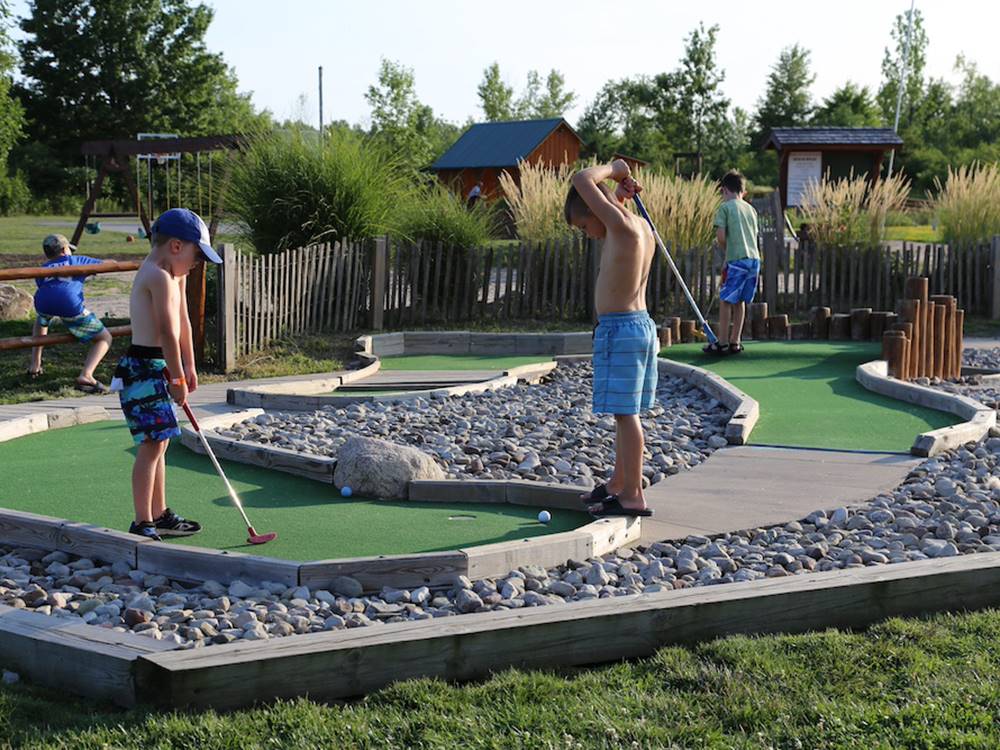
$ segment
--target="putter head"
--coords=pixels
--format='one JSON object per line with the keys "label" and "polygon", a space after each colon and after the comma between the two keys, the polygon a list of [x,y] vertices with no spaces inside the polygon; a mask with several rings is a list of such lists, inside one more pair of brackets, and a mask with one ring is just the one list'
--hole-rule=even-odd
{"label": "putter head", "polygon": [[248,543],[253,544],[264,544],[275,539],[277,536],[277,532],[271,532],[264,534],[258,534],[253,527],[248,527]]}

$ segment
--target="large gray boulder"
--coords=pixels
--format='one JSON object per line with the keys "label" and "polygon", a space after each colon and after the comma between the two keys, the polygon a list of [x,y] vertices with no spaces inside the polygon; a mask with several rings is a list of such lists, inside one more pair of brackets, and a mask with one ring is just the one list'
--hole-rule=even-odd
{"label": "large gray boulder", "polygon": [[19,320],[27,318],[33,309],[34,305],[32,296],[10,285],[0,285],[0,321]]}
{"label": "large gray boulder", "polygon": [[415,448],[372,438],[355,437],[347,440],[338,452],[334,480],[337,487],[350,486],[354,495],[383,499],[408,499],[408,482],[416,480],[445,480],[444,472],[431,456]]}

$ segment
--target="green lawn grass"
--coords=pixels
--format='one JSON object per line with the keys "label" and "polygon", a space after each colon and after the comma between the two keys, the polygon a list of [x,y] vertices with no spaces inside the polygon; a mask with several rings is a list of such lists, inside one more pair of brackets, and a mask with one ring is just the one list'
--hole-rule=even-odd
{"label": "green lawn grass", "polygon": [[700,344],[682,345],[662,350],[661,355],[671,359],[691,363],[714,371],[758,401],[760,405],[760,418],[751,435],[751,444],[851,450],[908,451],[918,433],[956,423],[959,419],[952,415],[915,406],[868,391],[855,381],[856,365],[880,357],[880,345],[842,342],[748,342],[744,354],[732,357],[712,358],[702,353]]}
{"label": "green lawn grass", "polygon": [[[167,501],[178,513],[202,522],[204,530],[180,543],[218,549],[230,549],[292,560],[308,560],[449,550],[472,545],[521,539],[574,529],[590,521],[584,513],[554,509],[549,525],[537,522],[538,509],[527,506],[373,501],[362,498],[342,499],[336,487],[280,472],[224,461],[224,467],[257,530],[279,532],[278,539],[261,548],[245,544],[245,528],[207,457],[195,453],[174,441],[167,452]],[[107,421],[35,434],[0,444],[0,463],[3,479],[0,483],[0,507],[126,530],[133,516],[130,479],[135,450],[124,422]]]}
{"label": "green lawn grass", "polygon": [[719,750],[798,749],[879,750],[949,748],[993,750],[1000,745],[1000,684],[992,677],[1000,667],[1000,613],[993,611],[919,619],[891,619],[859,634],[832,630],[796,636],[730,637],[691,647],[664,648],[649,658],[594,668],[559,671],[504,671],[484,681],[461,686],[428,680],[405,681],[355,702],[329,705],[301,699],[230,712],[159,712],[143,707],[125,711],[69,697],[65,693],[22,685],[0,689],[0,746],[37,749],[197,747],[201,750],[240,748],[416,748],[440,750],[502,748],[697,748]]}
{"label": "green lawn grass", "polygon": [[890,241],[902,241],[928,243],[939,243],[944,242],[941,232],[930,225],[916,225],[914,226],[889,226],[885,227],[885,240]]}
{"label": "green lawn grass", "polygon": [[[71,237],[80,216],[76,215],[49,216],[24,216],[0,217],[0,254],[37,255],[41,258],[41,241],[48,234],[57,233]],[[92,235],[84,232],[78,245],[78,252],[98,257],[108,255],[128,254],[145,255],[149,248],[148,241],[139,239],[138,232],[139,222],[136,218],[134,232],[135,242],[129,243],[125,233],[107,230]],[[217,235],[216,243],[235,241],[232,237]],[[127,223],[128,219],[115,219],[114,223]]]}

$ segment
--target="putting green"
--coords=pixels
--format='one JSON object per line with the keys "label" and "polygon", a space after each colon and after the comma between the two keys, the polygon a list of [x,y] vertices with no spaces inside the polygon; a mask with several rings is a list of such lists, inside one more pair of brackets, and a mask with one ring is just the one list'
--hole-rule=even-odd
{"label": "putting green", "polygon": [[525,365],[551,361],[552,357],[540,355],[532,356],[456,355],[413,355],[386,357],[381,359],[381,370],[439,370],[443,371],[456,370],[493,370],[500,371]]}
{"label": "putting green", "polygon": [[702,353],[700,344],[679,345],[663,350],[660,356],[702,367],[717,373],[758,401],[760,405],[760,418],[751,435],[750,444],[896,452],[907,452],[918,433],[954,424],[960,420],[953,415],[912,405],[868,391],[855,381],[855,369],[858,364],[880,358],[880,345],[846,342],[749,342],[743,355],[712,358]]}
{"label": "putting green", "polygon": [[[176,441],[168,449],[166,485],[169,505],[179,513],[203,523],[203,532],[177,541],[194,546],[242,551],[295,560],[307,560],[437,551],[543,535],[575,529],[590,520],[582,513],[554,509],[549,525],[537,523],[537,508],[503,505],[372,501],[364,499],[343,500],[332,486],[274,471],[226,461],[224,467],[258,532],[277,531],[278,539],[261,548],[245,544],[245,528],[207,457],[192,452]],[[106,421],[34,434],[0,444],[1,477],[0,504],[2,508],[30,512],[125,530],[132,518],[130,479],[135,450],[124,422]]]}

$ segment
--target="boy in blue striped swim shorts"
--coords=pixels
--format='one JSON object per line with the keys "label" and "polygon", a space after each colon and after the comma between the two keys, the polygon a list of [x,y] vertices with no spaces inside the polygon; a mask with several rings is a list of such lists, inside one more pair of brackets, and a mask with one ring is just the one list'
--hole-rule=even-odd
{"label": "boy in blue striped swim shorts", "polygon": [[[626,209],[625,203],[642,189],[632,177],[626,161],[616,160],[611,164],[592,167],[574,174],[565,205],[565,219],[569,224],[582,230],[591,238],[604,240],[595,292],[595,304],[599,321],[594,333],[593,376],[593,412],[613,414],[616,423],[615,466],[611,479],[582,498],[593,516],[651,516],[642,491],[644,439],[639,413],[653,406],[657,380],[658,339],[654,323],[646,311],[645,288],[655,250],[655,242],[648,224],[639,216]],[[609,178],[619,183],[614,193],[603,183]]]}
{"label": "boy in blue striped swim shorts", "polygon": [[745,179],[737,170],[731,170],[722,178],[720,188],[723,201],[716,214],[714,221],[718,245],[726,248],[726,263],[723,273],[723,282],[720,292],[720,312],[719,337],[728,344],[712,343],[702,349],[709,354],[738,354],[743,352],[741,337],[745,316],[745,305],[754,299],[760,267],[760,257],[757,244],[758,226],[756,210],[743,199],[745,192]]}

